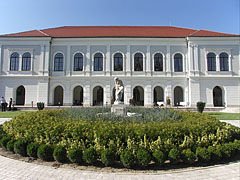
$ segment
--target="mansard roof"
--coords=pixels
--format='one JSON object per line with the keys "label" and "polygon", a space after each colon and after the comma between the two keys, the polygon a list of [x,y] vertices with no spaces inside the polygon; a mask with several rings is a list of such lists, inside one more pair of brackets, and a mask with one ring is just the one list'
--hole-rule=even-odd
{"label": "mansard roof", "polygon": [[239,35],[223,33],[211,31],[203,30],[197,30],[193,29],[176,27],[172,26],[62,26],[64,27],[59,27],[40,30],[35,30],[17,33],[2,35],[0,37],[42,37],[65,38],[71,38],[75,37],[84,38],[97,38],[97,37],[101,38],[106,37],[106,38],[111,37],[115,38],[119,37],[122,38],[126,37],[153,38],[175,38],[198,37],[234,37]]}

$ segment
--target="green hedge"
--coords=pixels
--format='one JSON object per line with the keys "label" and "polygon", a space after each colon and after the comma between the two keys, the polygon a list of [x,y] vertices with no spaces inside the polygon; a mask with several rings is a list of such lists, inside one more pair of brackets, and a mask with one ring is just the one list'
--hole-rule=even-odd
{"label": "green hedge", "polygon": [[[109,110],[104,108],[96,108],[89,109],[83,108],[75,110],[67,110],[41,111],[23,114],[18,116],[12,120],[4,123],[0,128],[0,137],[8,136],[13,138],[18,141],[23,138],[28,139],[28,143],[30,142],[47,145],[47,147],[38,148],[38,157],[44,160],[53,159],[53,151],[52,147],[61,147],[67,151],[59,153],[56,149],[55,156],[56,160],[65,154],[71,162],[80,163],[84,160],[87,163],[93,164],[97,161],[100,161],[107,166],[113,164],[115,160],[120,160],[125,167],[131,167],[136,163],[142,166],[147,166],[151,160],[159,164],[163,164],[166,160],[170,160],[173,164],[183,161],[190,164],[197,160],[206,162],[211,160],[216,161],[239,154],[240,128],[232,126],[226,123],[222,123],[209,115],[200,113],[176,111],[163,109],[155,109],[133,108],[129,110],[144,114],[138,119],[137,117],[129,118],[99,115],[98,113],[103,114]],[[23,148],[23,156],[26,150],[25,144]],[[111,159],[110,154],[115,158]],[[158,120],[156,114],[160,116]]]}

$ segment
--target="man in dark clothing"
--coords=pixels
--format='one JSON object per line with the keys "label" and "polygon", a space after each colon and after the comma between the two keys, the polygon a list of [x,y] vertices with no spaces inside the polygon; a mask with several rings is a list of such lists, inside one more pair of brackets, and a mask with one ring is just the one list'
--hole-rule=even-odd
{"label": "man in dark clothing", "polygon": [[1,98],[1,103],[2,111],[6,111],[6,101],[4,97]]}

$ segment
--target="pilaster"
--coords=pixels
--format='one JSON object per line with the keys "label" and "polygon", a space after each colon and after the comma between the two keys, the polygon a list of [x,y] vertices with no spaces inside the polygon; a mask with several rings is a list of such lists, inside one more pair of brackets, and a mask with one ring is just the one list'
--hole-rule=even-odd
{"label": "pilaster", "polygon": [[65,68],[66,66],[66,70],[65,73],[66,71],[66,76],[71,76],[71,66],[70,68],[71,62],[71,58],[70,54],[71,46],[68,45],[67,48],[67,58],[65,60],[66,64]]}
{"label": "pilaster", "polygon": [[148,106],[149,107],[153,105],[152,94],[152,86],[151,85],[147,85],[146,87],[145,85],[145,89],[144,92],[145,90],[144,97],[144,106]]}
{"label": "pilaster", "polygon": [[198,47],[196,44],[194,47],[194,61],[195,69],[194,67],[195,72],[195,76],[199,76],[199,58],[198,51]]}
{"label": "pilaster", "polygon": [[43,75],[44,62],[45,56],[45,46],[43,45],[41,45],[40,51],[40,55],[39,70],[39,75]]}
{"label": "pilaster", "polygon": [[83,93],[83,106],[87,107],[92,105],[92,99],[91,101],[92,97],[91,92],[90,81],[86,81],[86,84],[83,91],[84,95]]}
{"label": "pilaster", "polygon": [[45,48],[45,54],[44,59],[46,60],[44,60],[43,75],[45,76],[49,76],[49,72],[50,66],[49,68],[51,58],[50,57],[50,45],[46,45]]}
{"label": "pilaster", "polygon": [[171,68],[172,70],[171,65],[171,60],[170,49],[170,45],[167,45],[167,51],[166,58],[167,56],[166,61],[166,68],[167,66],[166,70],[167,76],[171,76]]}
{"label": "pilaster", "polygon": [[110,46],[108,43],[107,47],[107,51],[105,61],[106,66],[104,67],[106,67],[105,71],[105,75],[108,76],[110,76],[111,69],[110,66],[111,68],[111,63],[110,50]]}
{"label": "pilaster", "polygon": [[130,46],[128,43],[127,47],[126,62],[126,76],[131,76],[131,57]]}
{"label": "pilaster", "polygon": [[85,74],[86,76],[90,76],[91,72],[91,65],[90,50],[90,45],[87,45],[87,49],[85,61]]}
{"label": "pilaster", "polygon": [[126,86],[125,84],[124,97],[124,104],[129,105],[129,99],[133,98],[132,94],[131,85],[131,81],[127,81],[125,82]]}
{"label": "pilaster", "polygon": [[150,49],[150,45],[147,45],[147,50],[145,62],[146,71],[145,75],[146,73],[146,76],[151,76],[151,64]]}

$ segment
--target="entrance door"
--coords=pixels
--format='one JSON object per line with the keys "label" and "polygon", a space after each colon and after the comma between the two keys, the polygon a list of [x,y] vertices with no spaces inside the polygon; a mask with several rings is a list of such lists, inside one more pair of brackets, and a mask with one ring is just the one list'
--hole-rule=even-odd
{"label": "entrance door", "polygon": [[133,100],[135,105],[140,106],[144,106],[144,91],[142,87],[138,86],[136,86],[133,90]]}
{"label": "entrance door", "polygon": [[222,89],[218,86],[216,86],[213,90],[213,101],[214,107],[221,106],[223,106],[223,100]]}
{"label": "entrance door", "polygon": [[57,86],[54,91],[54,105],[61,105],[62,107],[63,103],[63,88],[61,86]]}
{"label": "entrance door", "polygon": [[182,103],[183,101],[183,89],[180,87],[178,86],[174,88],[174,106],[179,106],[181,101]]}
{"label": "entrance door", "polygon": [[16,105],[24,105],[25,103],[25,88],[23,86],[19,86],[16,91]]}
{"label": "entrance door", "polygon": [[103,104],[103,88],[99,86],[98,86],[94,88],[93,91],[93,106],[102,106]]}
{"label": "entrance door", "polygon": [[78,106],[84,105],[83,104],[83,88],[81,86],[77,86],[74,88],[73,95],[73,105]]}

